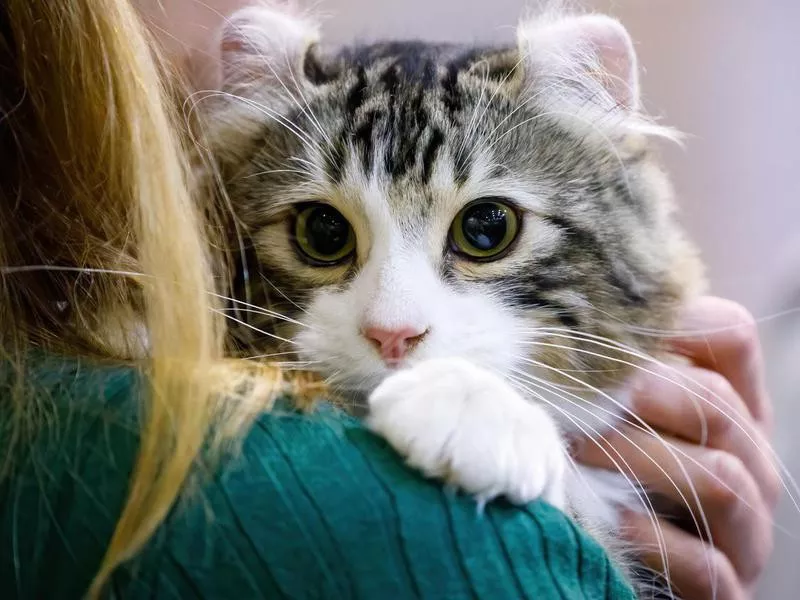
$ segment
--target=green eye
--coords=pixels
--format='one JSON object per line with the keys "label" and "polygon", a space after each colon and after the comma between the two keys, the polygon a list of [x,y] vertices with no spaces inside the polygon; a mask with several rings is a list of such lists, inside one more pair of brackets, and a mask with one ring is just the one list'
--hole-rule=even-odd
{"label": "green eye", "polygon": [[331,206],[323,203],[314,203],[303,206],[297,214],[294,224],[294,237],[298,248],[303,258],[312,264],[326,266],[338,263],[349,257],[355,249],[355,236],[351,226],[341,213]]}
{"label": "green eye", "polygon": [[485,261],[498,258],[509,247],[516,237],[519,231],[519,218],[513,207],[501,201],[483,199],[471,203],[462,209],[453,221],[450,230],[450,243],[453,250],[458,253],[476,261]]}

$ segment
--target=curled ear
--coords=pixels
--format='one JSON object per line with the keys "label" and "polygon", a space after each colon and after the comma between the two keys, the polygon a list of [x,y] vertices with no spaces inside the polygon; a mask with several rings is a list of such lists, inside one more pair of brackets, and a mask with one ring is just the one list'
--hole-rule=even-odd
{"label": "curled ear", "polygon": [[532,19],[521,23],[517,31],[518,43],[529,78],[535,81],[540,81],[555,93],[568,97],[577,94],[584,100],[590,99],[605,109],[621,109],[631,112],[638,111],[640,99],[637,57],[629,33],[619,21],[605,15],[582,15],[564,17]]}
{"label": "curled ear", "polygon": [[194,96],[195,104],[206,117],[203,124],[206,143],[215,153],[220,162],[240,160],[248,151],[248,139],[261,131],[265,122],[285,123],[281,114],[290,107],[301,107],[313,87],[330,82],[337,76],[338,63],[324,63],[318,52],[319,28],[315,21],[292,6],[263,4],[238,10],[227,19],[212,42],[212,59],[191,63],[191,76],[198,93]]}
{"label": "curled ear", "polygon": [[308,64],[313,58],[313,49],[319,41],[319,26],[308,17],[301,15],[289,7],[252,6],[235,12],[227,21],[221,31],[219,41],[220,60],[219,87],[224,91],[249,96],[248,90],[283,95],[304,84],[307,72],[314,66]]}

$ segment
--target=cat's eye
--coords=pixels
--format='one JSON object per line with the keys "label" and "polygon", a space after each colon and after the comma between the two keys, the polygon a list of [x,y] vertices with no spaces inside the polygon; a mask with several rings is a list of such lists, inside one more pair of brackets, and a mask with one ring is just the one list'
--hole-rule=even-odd
{"label": "cat's eye", "polygon": [[294,222],[293,231],[296,245],[301,255],[312,264],[323,266],[333,265],[347,259],[355,249],[355,235],[351,226],[342,214],[330,205],[322,203],[313,203],[304,205],[299,209]]}
{"label": "cat's eye", "polygon": [[492,199],[482,199],[470,203],[461,210],[452,223],[449,234],[451,248],[456,252],[472,260],[485,261],[499,259],[515,239],[519,231],[519,217],[514,207],[503,201]]}

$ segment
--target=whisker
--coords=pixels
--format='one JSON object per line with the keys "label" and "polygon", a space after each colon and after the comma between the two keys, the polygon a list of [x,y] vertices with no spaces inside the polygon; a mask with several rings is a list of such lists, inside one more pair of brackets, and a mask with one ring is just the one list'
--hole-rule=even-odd
{"label": "whisker", "polygon": [[531,95],[527,98],[511,111],[495,126],[493,130],[488,133],[487,138],[489,140],[493,140],[494,135],[512,116],[538,98],[544,95],[557,86],[551,84]]}
{"label": "whisker", "polygon": [[[476,124],[480,122],[483,118],[500,90],[509,78],[525,60],[525,56],[518,60],[497,85],[492,95],[486,105],[485,105],[481,114],[477,119]],[[460,156],[463,147],[471,133],[471,127],[467,131],[460,147],[457,156]],[[514,109],[509,116],[518,110],[523,106],[527,105],[528,101],[527,98],[522,104]],[[497,128],[495,128],[489,135],[495,132]],[[499,124],[502,125],[503,121]]]}
{"label": "whisker", "polygon": [[481,106],[488,81],[488,68],[481,88],[481,92],[463,136],[455,156],[456,163],[460,158],[466,146],[468,139],[472,133],[472,129],[474,125],[477,114]]}
{"label": "whisker", "polygon": [[4,266],[0,267],[0,273],[5,274],[10,274],[41,271],[53,271],[74,272],[96,274],[110,274],[135,278],[153,278],[153,276],[138,272],[131,271],[83,267],[73,267],[54,265],[20,265],[18,266]]}
{"label": "whisker", "polygon": [[319,363],[319,361],[271,361],[271,364],[280,368],[287,370],[308,370],[309,367]]}
{"label": "whisker", "polygon": [[[627,331],[646,337],[654,337],[666,339],[673,338],[696,337],[736,330],[745,325],[740,323],[705,329],[665,329],[642,327],[629,324],[623,319],[592,305],[591,310],[601,314],[615,324],[620,326]],[[754,317],[753,322],[758,326],[800,312],[800,307],[794,307],[760,317]],[[602,324],[604,321],[595,318],[595,322]]]}
{"label": "whisker", "polygon": [[[646,430],[639,425],[623,417],[620,417],[611,411],[601,406],[595,405],[595,407],[630,426],[650,435],[657,440],[668,450],[674,459],[676,459],[672,451],[677,452],[680,456],[694,464],[710,476],[718,483],[731,492],[746,506],[752,510],[756,509],[743,498],[725,482],[723,481],[695,458],[690,455],[678,447],[674,447],[663,441],[656,431],[649,427]],[[546,385],[554,393],[571,404],[580,408],[594,417],[599,419],[604,425],[608,426],[614,431],[631,443],[634,443],[618,429],[606,420],[588,409],[582,403],[578,403],[555,391],[561,387],[546,380],[533,376],[532,374],[514,369],[515,372],[521,374],[528,380],[533,379]],[[702,506],[698,502],[698,506],[710,545],[714,546]],[[772,519],[770,524],[791,537],[795,538],[797,537]],[[636,448],[663,472],[660,466],[656,464],[654,460],[637,445],[633,444]],[[700,526],[694,518],[693,511],[690,510],[690,514],[698,531]],[[679,462],[684,475],[689,483],[691,483],[683,468],[681,463]],[[668,478],[673,487],[680,493],[680,491],[672,480]],[[547,403],[563,414],[565,414],[551,403]],[[686,500],[681,492],[681,497],[688,508]],[[574,397],[583,400],[580,396],[569,394]],[[692,493],[695,497],[693,486],[691,486]],[[601,436],[604,441],[609,442],[606,438]],[[581,431],[586,435],[585,431],[581,427]],[[619,470],[618,466],[615,462],[614,466]],[[604,451],[610,460],[612,458]],[[589,439],[597,445],[596,441]]]}
{"label": "whisker", "polygon": [[[644,486],[623,455],[609,443],[609,447],[625,465],[627,472],[620,465],[604,446],[599,443],[598,437],[607,442],[606,438],[589,423],[547,399],[544,395],[533,390],[528,386],[532,386],[544,391],[555,394],[565,400],[583,409],[589,411],[585,407],[565,397],[558,392],[547,387],[509,375],[512,383],[516,382],[526,392],[531,394],[560,413],[573,423],[584,435],[589,440],[597,446],[600,450],[612,463],[619,473],[630,487],[643,507],[656,533],[658,544],[659,552],[665,567],[665,572],[669,572],[669,560],[666,550],[666,543],[663,536],[663,531],[657,517],[656,511],[651,499],[644,491]],[[515,369],[514,371],[527,377],[527,373]],[[614,429],[613,424],[601,420],[608,426]],[[594,437],[588,433],[584,426],[592,431]],[[667,579],[667,585],[671,593],[671,585]],[[580,469],[575,467],[576,472],[580,474]],[[631,480],[631,476],[635,479],[636,484]]]}
{"label": "whisker", "polygon": [[[293,69],[290,67],[289,72],[298,94],[303,101],[305,108],[301,107],[299,103],[295,99],[295,102],[304,114],[306,114],[312,122],[317,130],[323,137],[327,143],[329,148],[333,146],[332,141],[311,108],[306,97],[305,96],[302,91],[302,87],[297,80]],[[284,51],[284,56],[287,64],[292,64],[288,56],[288,52]]]}
{"label": "whisker", "polygon": [[311,328],[311,326],[277,312],[267,309],[244,308],[234,307],[225,307],[216,310],[226,313],[232,311],[239,313],[252,313],[270,317],[295,324],[302,327]]}
{"label": "whisker", "polygon": [[[622,319],[592,305],[591,309],[601,314],[622,327],[627,331],[639,334],[646,337],[671,338],[679,338],[696,336],[711,335],[735,330],[743,326],[743,324],[733,324],[716,328],[702,329],[664,329],[641,327],[629,324]],[[788,316],[796,314],[800,311],[800,307],[795,307],[760,317],[754,317],[754,321],[756,325],[760,325]]]}
{"label": "whisker", "polygon": [[[702,428],[701,435],[701,445],[707,445],[708,432],[707,422],[697,401],[702,401],[726,418],[740,430],[761,456],[769,459],[771,465],[773,460],[777,466],[772,465],[773,473],[779,477],[783,488],[789,496],[796,510],[800,513],[800,504],[797,499],[800,495],[800,487],[785,464],[771,446],[765,449],[759,444],[738,420],[698,392],[662,374],[632,362],[579,348],[543,342],[526,341],[521,343],[528,345],[540,345],[592,355],[635,368],[679,387],[690,395],[700,418]],[[681,374],[679,370],[646,354],[636,351],[614,341],[581,332],[561,333],[561,328],[540,328],[539,332],[547,332],[554,337],[558,337],[580,341],[588,341],[600,346],[624,352],[650,363],[666,368],[673,373],[685,378],[712,397],[724,404],[724,400],[705,386]]]}
{"label": "whisker", "polygon": [[[263,314],[263,312],[269,310],[257,305],[253,304],[231,297],[211,292],[206,292],[211,295],[246,307]],[[281,314],[274,311],[268,311],[277,317],[282,318],[291,322],[313,330],[315,329],[312,325],[306,324]],[[292,302],[288,297],[285,297],[287,301]],[[276,287],[275,289],[280,293],[282,293]],[[307,312],[300,307],[303,312]],[[266,281],[272,285],[267,279]]]}
{"label": "whisker", "polygon": [[213,312],[217,313],[226,318],[263,335],[289,344],[296,344],[296,342],[265,331],[254,326],[244,321],[230,315],[228,315],[222,311],[217,309],[212,309]]}
{"label": "whisker", "polygon": [[256,355],[251,355],[246,357],[245,360],[258,360],[262,359],[295,354],[299,354],[302,352],[298,350],[292,350],[290,351],[277,352],[273,353]]}
{"label": "whisker", "polygon": [[[530,364],[553,371],[579,383],[585,388],[601,396],[609,401],[615,406],[634,419],[637,424],[647,433],[660,440],[659,433],[632,411],[628,408],[605,392],[586,382],[584,382],[575,376],[564,373],[559,369],[548,365],[540,361],[528,359],[522,359]],[[690,478],[680,462],[681,461],[677,461],[681,468],[681,473],[687,480],[690,484],[690,490],[694,499],[698,506],[702,506],[700,502]],[[556,389],[560,389],[557,385],[544,379],[537,377],[533,374],[522,371],[517,371],[544,385],[552,386]],[[656,464],[657,468],[661,471],[672,485],[675,486],[674,480],[671,479],[661,466]],[[569,392],[565,392],[570,396],[585,402],[583,398],[576,394]],[[681,492],[681,500],[683,500],[687,507],[690,507],[686,498]],[[665,445],[674,460],[677,458],[671,450],[669,446]],[[643,452],[633,441],[626,437],[625,440],[634,445],[638,449]],[[598,406],[604,412],[613,415],[615,414],[602,407]],[[617,431],[620,435],[624,436],[623,432]],[[584,407],[588,412],[590,409]],[[708,532],[708,527],[706,523],[706,529]],[[680,492],[676,485],[676,490]],[[698,527],[700,532],[699,525],[695,523]]]}
{"label": "whisker", "polygon": [[[698,532],[703,532],[712,548],[714,547],[713,537],[708,520],[696,489],[683,463],[677,459],[675,453],[669,444],[664,443],[656,431],[636,415],[627,410],[623,405],[590,384],[583,382],[585,387],[602,395],[620,408],[630,413],[656,439],[662,442],[664,447],[679,466],[682,475],[686,481],[693,501],[699,512],[700,520],[699,522],[686,496],[668,472],[639,445],[622,431],[606,421],[607,425],[636,449],[654,465],[676,491],[682,502],[688,508],[694,526]],[[526,372],[516,370],[521,374],[547,386],[552,392],[557,393],[557,386],[546,380],[534,376]],[[534,361],[529,361],[535,364],[560,373],[559,369]],[[598,417],[579,402],[571,402],[593,416]],[[570,393],[566,393],[570,396],[583,400],[580,396]],[[707,566],[711,569],[710,559],[706,556]],[[570,374],[569,378],[574,378]],[[600,421],[604,421],[600,416]]]}
{"label": "whisker", "polygon": [[187,97],[186,102],[193,100],[195,102],[189,114],[193,112],[194,108],[199,102],[213,98],[220,97],[239,101],[274,121],[296,136],[306,147],[315,149],[324,155],[324,152],[317,141],[312,138],[310,134],[276,111],[255,101],[239,95],[219,90],[198,90]]}
{"label": "whisker", "polygon": [[308,174],[304,171],[301,171],[297,169],[271,169],[267,170],[264,170],[242,176],[241,179],[247,179],[259,177],[266,175],[282,173],[291,173],[296,174],[301,176],[305,176]]}
{"label": "whisker", "polygon": [[626,165],[612,141],[600,128],[590,121],[575,114],[568,113],[563,111],[548,111],[530,117],[515,125],[507,129],[498,137],[491,142],[488,148],[490,150],[504,138],[518,128],[532,122],[544,117],[560,115],[573,118],[586,124],[598,135],[606,142],[610,150],[619,164],[626,188],[630,192],[631,188]]}
{"label": "whisker", "polygon": [[[674,449],[685,458],[694,463],[724,487],[733,493],[737,494],[737,498],[746,506],[751,509],[755,508],[750,506],[744,498],[740,498],[736,492],[714,474],[695,459],[684,452],[679,447]],[[655,437],[658,437],[657,432],[648,425],[646,429],[643,429],[640,424],[633,422],[626,418],[622,418],[625,423]],[[631,410],[620,403],[616,404],[631,416],[636,415]],[[614,413],[601,406],[596,407],[602,411],[613,415]],[[531,363],[540,366],[539,361],[531,361]],[[565,371],[558,369],[559,374]]]}
{"label": "whisker", "polygon": [[[261,279],[270,286],[276,292],[289,303],[302,312],[308,314],[307,310],[299,304],[294,301],[279,288],[269,279],[261,272]],[[315,329],[312,327],[307,325],[308,328]]]}
{"label": "whisker", "polygon": [[[680,449],[664,442],[656,431],[635,414],[626,407],[605,393],[583,381],[584,386],[601,395],[609,400],[619,408],[630,415],[645,427],[647,433],[663,443],[663,447],[667,450],[680,467],[682,475],[686,478],[692,496],[700,510],[700,514],[709,543],[713,544],[705,513],[699,500],[695,489],[682,463],[678,461],[675,452],[676,452],[696,465],[709,475],[717,482],[730,491],[747,507],[754,509],[749,503],[738,495],[739,494],[698,461]],[[684,495],[676,488],[684,503],[690,510],[690,514],[697,530],[700,531],[699,526]],[[526,361],[541,367],[559,372],[559,370],[538,361]],[[559,387],[552,383],[536,377],[529,373],[525,373],[526,377],[531,377],[550,386]],[[791,532],[778,525],[772,519],[771,523],[776,526],[783,532],[793,537],[795,537]],[[609,414],[615,414],[596,404],[595,407]],[[625,419],[626,423],[641,430],[643,428]],[[655,466],[663,473],[663,469],[659,465],[654,462]],[[674,481],[668,477],[668,481],[675,487]],[[626,436],[617,430],[627,440],[632,443]],[[580,397],[570,393],[570,395],[580,399]],[[649,458],[652,462],[652,458],[645,454]],[[637,449],[641,450],[637,445]],[[589,410],[584,407],[584,410]]]}
{"label": "whisker", "polygon": [[301,157],[296,156],[292,156],[287,160],[300,163],[308,167],[313,170],[319,168],[313,162]]}
{"label": "whisker", "polygon": [[[136,278],[153,279],[151,275],[133,271],[93,268],[74,267],[51,265],[22,265],[10,267],[0,267],[0,275],[49,270],[60,272],[69,272],[99,274],[108,274]],[[311,328],[311,326],[276,312],[267,310],[262,307],[218,293],[204,290],[204,293],[217,298],[226,300],[246,307],[258,313],[276,317],[301,326]],[[295,343],[285,339],[263,331],[249,324],[226,313],[224,308],[219,309],[211,307],[211,310],[231,320],[265,335],[289,343]]]}
{"label": "whisker", "polygon": [[[696,459],[678,447],[673,447],[675,452],[698,467],[726,489],[734,494],[744,505],[752,510],[756,508],[750,504],[725,482]],[[640,425],[623,416],[617,415],[611,411],[601,406],[595,405],[596,408],[629,426],[660,440],[661,439],[657,432],[651,428],[645,429]],[[545,380],[538,378],[526,372],[526,376],[542,382],[546,382]],[[556,387],[560,389],[560,386],[548,381],[547,384]],[[772,524],[783,530],[781,526],[774,522]],[[590,413],[596,417],[601,418],[594,413]],[[628,410],[629,414],[634,414]],[[792,534],[787,530],[786,533]]]}

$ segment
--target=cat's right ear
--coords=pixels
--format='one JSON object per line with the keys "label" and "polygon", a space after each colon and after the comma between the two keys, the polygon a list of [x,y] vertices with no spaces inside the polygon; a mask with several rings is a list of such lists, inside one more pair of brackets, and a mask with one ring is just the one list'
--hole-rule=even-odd
{"label": "cat's right ear", "polygon": [[220,33],[219,42],[220,61],[218,88],[225,92],[253,99],[271,96],[273,100],[288,98],[304,84],[309,67],[308,62],[313,60],[311,50],[320,41],[318,24],[290,7],[253,6],[237,11],[226,22]]}

